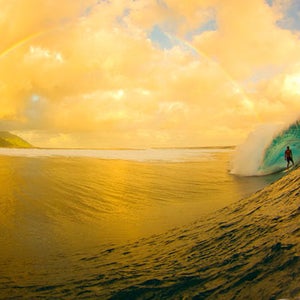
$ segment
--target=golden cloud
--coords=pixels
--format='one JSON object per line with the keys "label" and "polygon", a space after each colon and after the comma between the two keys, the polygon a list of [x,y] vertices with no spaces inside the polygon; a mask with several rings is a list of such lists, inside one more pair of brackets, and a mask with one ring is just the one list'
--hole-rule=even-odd
{"label": "golden cloud", "polygon": [[[132,147],[155,146],[192,146],[210,144],[230,144],[239,142],[259,122],[282,122],[293,115],[292,111],[299,110],[299,61],[298,57],[300,42],[293,32],[280,28],[276,22],[281,15],[282,9],[278,6],[270,7],[262,0],[243,2],[235,0],[209,0],[184,2],[177,0],[168,0],[155,2],[143,0],[130,2],[122,1],[75,1],[67,0],[62,3],[55,1],[29,0],[25,2],[20,0],[0,1],[2,9],[0,14],[1,34],[3,41],[0,51],[0,116],[3,128],[14,130],[38,146]],[[150,34],[154,26],[158,26],[173,45],[165,47],[163,40],[153,41]],[[200,30],[210,19],[217,23],[217,28],[208,28],[206,32]],[[192,41],[185,36],[192,32]],[[261,73],[269,75],[267,79]]]}

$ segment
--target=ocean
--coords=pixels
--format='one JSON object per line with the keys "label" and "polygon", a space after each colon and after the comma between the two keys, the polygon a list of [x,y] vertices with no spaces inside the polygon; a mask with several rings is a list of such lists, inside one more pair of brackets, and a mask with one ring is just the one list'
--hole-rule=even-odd
{"label": "ocean", "polygon": [[[0,299],[276,299],[280,296],[294,296],[300,294],[292,278],[297,281],[300,271],[298,245],[287,236],[281,237],[287,230],[294,233],[299,240],[300,225],[288,226],[298,218],[299,211],[293,202],[284,207],[282,203],[277,206],[284,191],[292,196],[284,201],[299,199],[299,172],[293,177],[294,189],[285,184],[270,199],[268,189],[284,180],[282,172],[267,176],[239,176],[230,174],[230,163],[235,153],[233,148],[208,148],[182,149],[98,150],[28,149],[0,149]],[[278,213],[280,207],[286,215]]]}

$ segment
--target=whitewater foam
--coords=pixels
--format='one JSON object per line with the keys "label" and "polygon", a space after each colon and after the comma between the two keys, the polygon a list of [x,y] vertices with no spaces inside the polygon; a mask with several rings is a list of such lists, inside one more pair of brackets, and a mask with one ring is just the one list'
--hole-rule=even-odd
{"label": "whitewater foam", "polygon": [[278,125],[266,124],[258,127],[255,131],[251,132],[245,142],[237,147],[237,148],[231,163],[231,168],[230,173],[237,175],[246,176],[263,175],[259,170],[259,166],[261,165],[266,147],[270,144],[272,140],[280,131],[282,127]]}
{"label": "whitewater foam", "polygon": [[171,149],[135,149],[123,150],[85,149],[40,149],[36,148],[30,149],[0,148],[0,155],[6,156],[29,157],[51,157],[55,156],[68,157],[79,157],[94,158],[116,160],[125,160],[143,162],[192,162],[212,160],[214,159],[213,153],[227,152],[231,150],[227,149],[221,148],[213,148]]}

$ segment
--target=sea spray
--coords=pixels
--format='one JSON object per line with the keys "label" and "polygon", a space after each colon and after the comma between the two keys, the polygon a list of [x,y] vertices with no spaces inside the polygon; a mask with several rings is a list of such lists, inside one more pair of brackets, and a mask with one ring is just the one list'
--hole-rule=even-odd
{"label": "sea spray", "polygon": [[261,175],[259,172],[259,167],[263,160],[263,156],[266,148],[271,142],[274,137],[283,127],[279,125],[270,124],[266,124],[258,127],[255,131],[251,132],[245,142],[237,147],[236,152],[231,162],[231,168],[230,173],[232,174],[244,176],[250,176]]}

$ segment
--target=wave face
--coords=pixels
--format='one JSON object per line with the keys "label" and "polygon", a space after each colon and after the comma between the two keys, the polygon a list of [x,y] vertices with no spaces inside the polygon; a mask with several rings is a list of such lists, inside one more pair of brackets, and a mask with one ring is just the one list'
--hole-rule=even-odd
{"label": "wave face", "polygon": [[208,300],[229,299],[278,299],[299,299],[300,293],[299,283],[300,273],[300,168],[253,195],[215,213],[202,218],[189,225],[173,229],[163,234],[141,239],[133,243],[116,246],[112,245],[96,248],[88,253],[78,251],[72,255],[64,256],[45,256],[44,260],[39,257],[34,257],[31,262],[23,263],[27,272],[21,273],[15,260],[10,261],[10,269],[3,273],[3,266],[0,265],[0,299],[7,299],[147,299],[204,299]]}
{"label": "wave face", "polygon": [[271,174],[284,170],[286,167],[286,163],[284,159],[284,152],[289,145],[293,152],[295,164],[298,164],[300,160],[300,121],[298,120],[284,129],[280,126],[271,124],[262,126],[250,134],[245,142],[236,149],[236,152],[232,160],[230,172],[235,175],[248,176],[259,176]]}
{"label": "wave face", "polygon": [[293,153],[294,160],[296,164],[300,161],[300,121],[296,121],[296,122],[283,131],[275,137],[265,151],[262,163],[260,167],[259,166],[259,171],[264,174],[268,174],[276,172],[281,170],[285,168],[284,156],[284,152],[287,146],[288,146],[292,149]]}

